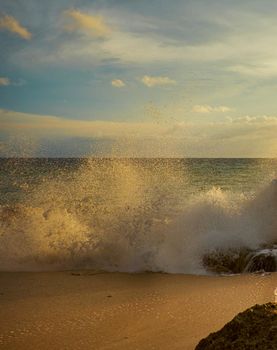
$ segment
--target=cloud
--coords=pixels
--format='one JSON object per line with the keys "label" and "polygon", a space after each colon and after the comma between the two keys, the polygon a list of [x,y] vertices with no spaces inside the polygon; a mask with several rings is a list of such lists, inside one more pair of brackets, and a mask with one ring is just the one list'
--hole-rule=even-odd
{"label": "cloud", "polygon": [[108,37],[111,33],[111,28],[107,25],[102,17],[97,15],[91,15],[80,11],[75,9],[69,9],[64,12],[64,17],[65,15],[66,22],[64,26],[64,29],[70,32],[81,31],[94,37],[99,38],[104,38]]}
{"label": "cloud", "polygon": [[268,78],[273,77],[277,75],[277,66],[276,59],[274,59],[270,61],[265,58],[264,60],[260,62],[256,61],[256,63],[254,60],[253,64],[239,64],[231,66],[227,69],[231,72],[233,72],[238,73],[243,75],[254,76],[262,78]]}
{"label": "cloud", "polygon": [[15,18],[11,16],[6,15],[0,18],[0,29],[5,29],[11,32],[12,33],[16,34],[22,38],[26,40],[30,40],[32,36],[32,34],[26,29],[28,28],[23,27]]}
{"label": "cloud", "polygon": [[[183,20],[180,26],[180,18],[176,17],[176,22],[165,21],[162,17],[158,19],[148,16],[142,16],[138,19],[132,11],[125,12],[102,8],[101,12],[92,12],[92,14],[75,9],[70,9],[64,12],[65,30],[79,33],[79,37],[62,38],[58,32],[46,36],[52,40],[44,41],[45,45],[36,42],[32,47],[22,48],[12,58],[16,64],[43,64],[48,63],[56,65],[62,64],[90,66],[108,62],[117,62],[131,64],[155,64],[167,62],[173,65],[186,64],[198,65],[212,62],[217,63],[221,73],[225,70],[228,74],[254,76],[261,78],[277,77],[277,50],[275,46],[277,31],[276,20],[262,13],[251,13],[243,11],[233,10],[220,17],[213,13],[203,20],[203,17],[196,21],[197,30],[203,34],[205,40],[195,40],[194,35],[190,35]],[[147,31],[141,27],[141,23],[146,23]],[[181,27],[183,32],[183,36],[177,35]],[[92,40],[96,38],[101,40]]]}
{"label": "cloud", "polygon": [[[65,136],[72,135],[80,137],[104,137],[106,138],[125,137],[129,136],[134,137],[137,135],[145,137],[153,136],[157,133],[162,133],[165,129],[163,125],[158,126],[154,123],[140,123],[107,121],[95,120],[74,120],[53,116],[30,114],[0,109],[0,130],[23,131],[26,133],[35,133],[38,135],[48,135],[46,134]],[[139,129],[140,134],[137,133]]]}
{"label": "cloud", "polygon": [[111,81],[111,85],[117,88],[121,88],[125,86],[126,85],[125,82],[120,79],[115,79]]}
{"label": "cloud", "polygon": [[151,76],[145,75],[141,80],[141,82],[145,85],[149,87],[162,86],[175,85],[176,83],[176,81],[169,78],[170,77],[158,76]]}
{"label": "cloud", "polygon": [[0,77],[0,86],[10,86],[10,85],[19,87],[25,85],[26,83],[26,81],[22,79],[19,79],[11,81],[10,78],[4,77]]}
{"label": "cloud", "polygon": [[[38,144],[47,141],[48,145],[58,145],[60,141],[70,143],[70,139],[76,143],[76,149],[84,142],[94,144],[97,149],[101,148],[102,156],[111,156],[105,149],[105,145],[114,145],[118,156],[185,157],[276,157],[277,151],[277,142],[276,138],[277,128],[277,116],[247,116],[232,118],[227,118],[219,122],[188,123],[184,122],[161,123],[149,122],[123,122],[88,120],[74,120],[51,116],[30,114],[4,110],[0,110],[0,142],[11,136],[18,140],[22,134],[26,140],[34,138]],[[47,156],[48,152],[45,148],[44,155]],[[55,151],[59,152],[59,145]],[[4,157],[5,154],[0,152]]]}
{"label": "cloud", "polygon": [[201,105],[196,105],[192,108],[192,112],[199,113],[207,114],[212,113],[223,113],[231,111],[232,109],[226,106],[219,106]]}
{"label": "cloud", "polygon": [[6,86],[11,85],[11,82],[9,78],[4,77],[0,77],[0,86]]}
{"label": "cloud", "polygon": [[156,62],[173,62],[180,61],[184,56],[182,47],[178,49],[163,45],[164,42],[141,35],[139,36],[133,33],[119,31],[115,31],[108,37],[101,37],[102,40],[92,40],[92,37],[84,33],[78,39],[72,38],[56,44],[54,49],[41,46],[36,46],[22,49],[11,59],[18,65],[29,66],[32,61],[32,69],[34,62],[36,65],[43,64],[55,64],[53,65],[67,64],[77,66],[94,66],[106,62],[120,62],[126,64],[150,64]]}
{"label": "cloud", "polygon": [[[60,64],[69,63],[92,65],[110,60],[119,61],[125,63],[135,63],[146,64],[168,62],[174,64],[186,63],[191,62],[192,64],[224,61],[226,70],[234,70],[237,63],[244,64],[250,61],[254,68],[267,59],[270,60],[268,71],[275,69],[277,74],[277,66],[273,68],[273,62],[276,62],[277,52],[272,46],[277,33],[277,27],[266,28],[259,26],[260,32],[250,33],[246,23],[241,24],[238,17],[238,28],[243,28],[239,34],[234,30],[230,30],[221,38],[216,40],[202,41],[196,43],[184,41],[174,37],[169,40],[165,34],[166,24],[158,22],[157,27],[164,25],[164,30],[157,33],[141,31],[135,32],[133,26],[123,26],[126,15],[118,15],[118,19],[113,12],[105,12],[105,16],[93,15],[74,9],[70,9],[64,12],[65,25],[64,29],[71,32],[77,32],[81,34],[78,38],[73,37],[68,40],[59,40],[60,36],[56,33],[56,41],[53,47],[36,46],[22,49],[16,56],[16,63],[28,62]],[[128,16],[128,23],[135,23],[136,17],[130,12]],[[247,70],[236,69],[239,74],[250,74]],[[113,25],[112,29],[106,22],[106,17]],[[228,23],[224,25],[231,28],[232,23]],[[96,37],[103,40],[91,40]],[[53,38],[48,42],[53,44]],[[264,74],[263,69],[259,74]],[[271,29],[273,33],[269,35]]]}
{"label": "cloud", "polygon": [[[23,49],[17,53],[15,59],[17,64],[28,64],[30,62],[38,64],[44,63],[59,64],[65,63],[90,66],[111,60],[130,64],[134,63],[145,64],[168,62],[174,63],[219,61],[228,58],[237,52],[235,43],[228,44],[229,38],[224,38],[224,42],[218,42],[195,44],[191,45],[174,39],[170,40],[165,36],[163,31],[158,34],[149,33],[141,30],[138,32],[134,31],[133,26],[137,19],[132,12],[128,13],[128,20],[132,25],[124,26],[127,14],[124,15],[120,14],[116,20],[114,12],[105,12],[105,16],[97,16],[88,14],[75,9],[70,9],[64,12],[64,29],[70,32],[79,32],[80,36],[60,41],[58,33],[56,36],[56,43],[51,47],[38,45]],[[106,22],[107,17],[113,24],[112,29]],[[164,84],[177,83],[168,78]],[[48,42],[53,44],[53,38]],[[162,26],[163,22],[156,25]],[[91,40],[97,38],[103,40]]]}

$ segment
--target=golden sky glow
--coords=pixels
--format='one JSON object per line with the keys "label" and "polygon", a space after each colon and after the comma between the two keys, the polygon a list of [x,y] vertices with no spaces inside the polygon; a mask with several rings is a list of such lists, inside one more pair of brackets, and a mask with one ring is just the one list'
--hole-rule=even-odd
{"label": "golden sky glow", "polygon": [[90,138],[92,143],[100,138],[107,143],[120,137],[142,139],[170,139],[171,149],[178,149],[177,153],[184,156],[216,156],[220,157],[239,156],[273,157],[276,153],[276,116],[277,54],[276,45],[277,27],[276,20],[277,2],[270,0],[263,2],[251,0],[229,2],[216,0],[174,1],[114,1],[80,0],[77,5],[73,0],[47,1],[36,0],[24,1],[2,0],[0,6],[0,42],[2,49],[0,55],[1,66],[0,77],[0,124],[0,142],[4,142],[14,133],[24,129],[25,134],[34,134],[34,129],[42,139],[76,137],[81,146],[83,138]]}
{"label": "golden sky glow", "polygon": [[6,30],[12,33],[17,35],[23,39],[28,40],[29,40],[32,38],[32,34],[28,31],[28,29],[22,26],[14,17],[7,15],[6,15],[0,18],[0,29]]}
{"label": "golden sky glow", "polygon": [[67,30],[72,32],[81,30],[86,32],[91,35],[95,37],[105,37],[110,36],[111,30],[104,20],[101,16],[94,15],[90,15],[75,9],[65,10],[64,15],[67,19],[67,21],[64,27]]}

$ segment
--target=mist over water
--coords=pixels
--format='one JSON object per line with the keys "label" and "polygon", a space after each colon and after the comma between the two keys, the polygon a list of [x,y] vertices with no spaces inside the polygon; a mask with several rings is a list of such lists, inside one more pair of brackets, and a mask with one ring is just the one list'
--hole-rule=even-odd
{"label": "mist over water", "polygon": [[273,247],[277,242],[277,184],[272,182],[277,168],[277,160],[202,159],[1,159],[0,257],[0,270],[32,270],[77,269],[83,268],[130,272],[149,271],[160,271],[172,273],[208,273],[202,257],[223,252],[238,253],[241,249],[252,250]]}

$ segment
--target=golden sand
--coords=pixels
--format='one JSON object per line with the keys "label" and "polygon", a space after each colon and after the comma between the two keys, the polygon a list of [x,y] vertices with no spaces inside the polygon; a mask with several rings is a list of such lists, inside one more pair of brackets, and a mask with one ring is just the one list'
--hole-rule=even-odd
{"label": "golden sand", "polygon": [[0,350],[64,349],[69,350],[87,349],[100,350],[116,349],[125,350],[175,349],[192,350],[200,339],[219,329],[239,312],[257,303],[265,303],[274,299],[273,293],[277,283],[277,273],[266,276],[256,275],[247,275],[227,277],[216,277],[143,273],[139,274],[103,273],[83,272],[77,273],[65,272],[23,273],[0,273]]}

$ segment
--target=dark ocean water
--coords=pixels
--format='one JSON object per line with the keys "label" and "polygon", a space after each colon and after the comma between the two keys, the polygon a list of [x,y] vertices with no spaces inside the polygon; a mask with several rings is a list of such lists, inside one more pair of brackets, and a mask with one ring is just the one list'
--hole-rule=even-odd
{"label": "dark ocean water", "polygon": [[89,268],[113,271],[156,271],[190,273],[206,273],[212,265],[228,265],[228,272],[236,269],[231,266],[238,263],[233,256],[239,256],[243,261],[235,272],[240,272],[249,262],[250,253],[270,249],[270,254],[275,254],[274,245],[277,241],[277,186],[273,181],[277,173],[277,159],[4,159],[0,159],[0,270],[27,270]]}

